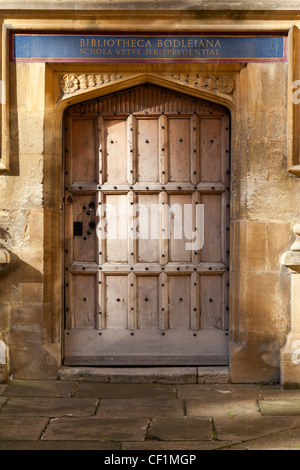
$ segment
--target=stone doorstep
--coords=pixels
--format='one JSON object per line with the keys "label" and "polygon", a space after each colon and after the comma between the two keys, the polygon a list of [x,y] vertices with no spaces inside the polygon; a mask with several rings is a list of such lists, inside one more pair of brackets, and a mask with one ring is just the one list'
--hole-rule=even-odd
{"label": "stone doorstep", "polygon": [[77,381],[107,383],[149,383],[172,384],[185,384],[208,383],[214,384],[229,383],[229,368],[225,366],[217,367],[170,367],[130,368],[73,367],[61,367],[58,372],[58,378],[63,381]]}

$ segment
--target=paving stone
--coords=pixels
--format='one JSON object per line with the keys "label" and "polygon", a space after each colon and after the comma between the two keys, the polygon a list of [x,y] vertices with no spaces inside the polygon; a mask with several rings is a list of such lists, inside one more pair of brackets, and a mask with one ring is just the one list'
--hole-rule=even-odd
{"label": "paving stone", "polygon": [[172,386],[164,385],[138,384],[113,384],[91,383],[79,383],[74,395],[74,396],[79,397],[111,398],[142,398],[146,397],[157,398],[175,398],[176,389]]}
{"label": "paving stone", "polygon": [[75,383],[71,382],[49,381],[17,381],[9,384],[4,391],[3,396],[36,397],[41,397],[45,396],[50,397],[70,397],[74,388]]}
{"label": "paving stone", "polygon": [[207,398],[206,400],[199,400],[201,399],[193,400],[186,400],[186,415],[189,417],[233,417],[253,415],[257,415],[259,412],[259,408],[257,402],[253,400],[241,400],[237,401],[232,399],[224,399],[220,401],[212,399],[211,400]]}
{"label": "paving stone", "polygon": [[295,399],[285,400],[278,400],[272,399],[274,400],[263,400],[259,401],[259,405],[261,412],[262,416],[300,416],[300,399],[294,400]]}
{"label": "paving stone", "polygon": [[239,444],[231,446],[228,450],[289,450],[300,450],[300,428],[295,429],[291,429],[280,432],[272,433],[270,435]]}
{"label": "paving stone", "polygon": [[0,383],[0,397],[2,395],[7,385],[5,384],[1,385]]}
{"label": "paving stone", "polygon": [[23,417],[3,416],[1,411],[0,418],[0,441],[9,440],[38,440],[42,434],[50,419],[43,417]]}
{"label": "paving stone", "polygon": [[255,400],[261,398],[261,392],[259,388],[255,385],[242,385],[220,384],[213,384],[215,385],[207,384],[199,384],[195,385],[189,384],[191,385],[177,385],[177,397],[185,399],[197,399],[213,401],[214,399],[215,401],[240,400],[251,399]]}
{"label": "paving stone", "polygon": [[114,442],[103,442],[91,441],[93,442],[85,441],[46,441],[43,440],[39,441],[0,441],[0,451],[5,450],[119,450],[122,443]]}
{"label": "paving stone", "polygon": [[253,415],[240,418],[238,417],[217,417],[213,419],[216,436],[218,440],[237,441],[247,441],[251,439],[259,438],[270,435],[274,433],[290,429],[294,427],[300,427],[300,418],[296,417],[266,417],[259,415],[257,416]]}
{"label": "paving stone", "polygon": [[275,399],[290,400],[299,399],[300,401],[300,390],[283,390],[279,388],[277,389],[271,388],[267,388],[267,389],[263,388],[261,392],[262,398],[266,400],[269,399]]}
{"label": "paving stone", "polygon": [[141,416],[151,418],[161,416],[178,417],[184,417],[184,405],[183,400],[171,399],[165,400],[167,399],[139,398],[132,399],[102,399],[96,415],[102,417],[134,417]]}
{"label": "paving stone", "polygon": [[8,397],[6,405],[3,408],[1,413],[2,415],[29,416],[27,415],[39,416],[56,417],[69,415],[76,416],[92,416],[95,414],[97,403],[97,399],[79,398],[81,399],[73,398],[60,398],[36,397],[33,399],[29,397]]}
{"label": "paving stone", "polygon": [[225,448],[236,443],[229,441],[175,441],[171,442],[165,441],[146,441],[144,442],[126,442],[122,443],[121,450],[163,450],[172,450],[176,451],[181,450],[216,450]]}
{"label": "paving stone", "polygon": [[126,418],[106,419],[95,417],[89,417],[87,418],[60,418],[52,420],[49,424],[43,437],[43,440],[51,440],[96,441],[106,442],[107,441],[143,441],[146,433],[148,422],[147,418],[134,418],[130,419]]}
{"label": "paving stone", "polygon": [[7,399],[6,397],[0,397],[0,411],[5,403],[6,403]]}
{"label": "paving stone", "polygon": [[170,441],[177,441],[196,440],[198,441],[205,440],[212,441],[212,423],[210,419],[206,418],[192,418],[184,417],[182,418],[155,418],[150,424],[147,435],[147,440]]}

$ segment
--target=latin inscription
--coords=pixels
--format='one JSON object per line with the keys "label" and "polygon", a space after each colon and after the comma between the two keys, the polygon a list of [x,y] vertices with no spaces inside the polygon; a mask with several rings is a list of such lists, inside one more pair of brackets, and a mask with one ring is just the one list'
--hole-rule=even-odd
{"label": "latin inscription", "polygon": [[117,61],[121,62],[129,61],[136,62],[151,61],[196,62],[237,61],[241,62],[260,61],[286,61],[285,36],[159,36],[151,35],[131,36],[93,35],[29,34],[13,33],[11,37],[11,60],[16,61],[98,61],[107,62]]}
{"label": "latin inscription", "polygon": [[149,39],[106,39],[80,38],[80,55],[111,56],[115,54],[118,56],[133,57],[137,56],[156,57],[199,57],[220,56],[221,48],[220,39],[157,39],[151,42]]}

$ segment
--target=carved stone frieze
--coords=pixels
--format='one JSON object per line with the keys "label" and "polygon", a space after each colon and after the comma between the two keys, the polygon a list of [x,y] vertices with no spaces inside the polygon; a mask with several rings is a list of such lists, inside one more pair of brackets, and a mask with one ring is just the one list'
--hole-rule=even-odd
{"label": "carved stone frieze", "polygon": [[109,74],[66,74],[61,78],[60,83],[60,88],[64,94],[70,94],[78,91],[87,89],[113,82],[118,80],[124,77],[123,75],[114,73]]}
{"label": "carved stone frieze", "polygon": [[[124,75],[116,73],[98,74],[79,74],[71,73],[63,75],[60,81],[60,88],[65,96],[76,92],[107,84],[121,79],[129,75]],[[232,94],[235,87],[235,82],[230,76],[224,75],[218,76],[202,74],[178,74],[170,76],[164,74],[161,76],[189,85],[195,86],[201,89],[205,89],[211,91],[217,91],[224,94]]]}
{"label": "carved stone frieze", "polygon": [[223,75],[217,77],[213,75],[197,74],[177,74],[172,76],[172,78],[178,81],[204,89],[212,91],[216,90],[217,91],[224,94],[229,94],[233,92],[235,87],[235,83],[233,79],[229,76]]}

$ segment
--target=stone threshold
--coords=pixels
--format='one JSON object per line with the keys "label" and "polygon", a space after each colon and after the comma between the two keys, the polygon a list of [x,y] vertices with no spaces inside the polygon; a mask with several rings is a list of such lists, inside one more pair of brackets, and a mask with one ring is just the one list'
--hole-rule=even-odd
{"label": "stone threshold", "polygon": [[147,383],[158,384],[203,384],[208,383],[212,384],[229,383],[229,367],[225,366],[195,367],[134,367],[130,368],[90,367],[72,367],[63,366],[58,371],[58,379],[64,381],[79,381],[86,382],[136,384],[143,384]]}

